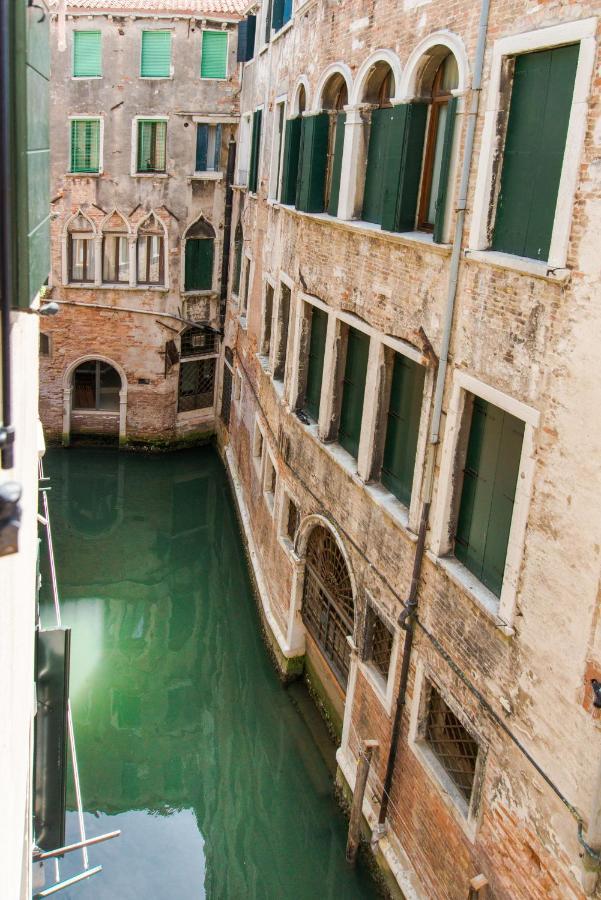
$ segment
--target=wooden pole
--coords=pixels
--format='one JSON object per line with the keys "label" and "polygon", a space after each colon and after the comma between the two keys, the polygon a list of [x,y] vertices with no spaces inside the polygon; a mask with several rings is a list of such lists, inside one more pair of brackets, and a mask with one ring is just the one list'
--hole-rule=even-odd
{"label": "wooden pole", "polygon": [[373,740],[362,741],[363,746],[359,756],[350,817],[346,854],[346,859],[351,865],[355,865],[360,839],[362,812],[363,802],[371,761],[373,750],[378,746],[378,742]]}

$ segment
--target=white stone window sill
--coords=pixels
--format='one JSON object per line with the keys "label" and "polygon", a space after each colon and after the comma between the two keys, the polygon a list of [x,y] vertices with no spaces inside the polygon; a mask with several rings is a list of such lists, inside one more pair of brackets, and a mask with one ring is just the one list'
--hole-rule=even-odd
{"label": "white stone window sill", "polygon": [[292,28],[294,23],[294,16],[292,16],[290,20],[277,31],[274,34],[272,30],[272,37],[271,42],[274,43],[278,40]]}
{"label": "white stone window sill", "polygon": [[85,81],[98,80],[102,80],[103,76],[102,75],[96,76],[76,76],[72,75],[71,80],[75,82]]}
{"label": "white stone window sill", "polygon": [[400,525],[405,531],[409,531],[409,512],[406,506],[380,483],[364,484],[366,491],[377,505],[396,523]]}
{"label": "white stone window sill", "polygon": [[270,44],[269,40],[261,47],[256,56],[260,56],[267,52],[269,48]]}
{"label": "white stone window sill", "polygon": [[197,172],[190,176],[189,175],[188,182],[199,181],[218,181],[223,179],[223,172],[219,171],[206,171],[204,172]]}
{"label": "white stone window sill", "polygon": [[478,821],[477,817],[471,818],[467,802],[461,793],[456,787],[435,755],[424,740],[412,740],[410,744],[411,749],[441,794],[445,804],[470,841],[474,841],[476,834]]}
{"label": "white stone window sill", "polygon": [[72,408],[72,414],[82,414],[94,416],[108,416],[118,418],[120,414],[118,410],[108,410],[86,409],[80,409]]}
{"label": "white stone window sill", "polygon": [[144,178],[165,179],[169,177],[168,173],[164,172],[165,173],[157,172],[158,173],[150,172],[132,172],[131,175],[135,178]]}
{"label": "white stone window sill", "polygon": [[151,81],[166,81],[173,80],[175,74],[171,73],[170,75],[166,76],[147,76],[139,75],[140,80]]}
{"label": "white stone window sill", "polygon": [[308,12],[315,4],[315,0],[305,0],[302,2],[294,9],[294,15],[299,15],[299,14]]}
{"label": "white stone window sill", "polygon": [[272,517],[273,516],[275,503],[274,498],[274,493],[264,491],[264,498],[267,506]]}
{"label": "white stone window sill", "polygon": [[297,558],[294,552],[294,547],[292,543],[288,537],[284,535],[279,535],[278,540],[279,543],[283,549],[287,556],[289,556],[292,560],[296,561]]}
{"label": "white stone window sill", "polygon": [[82,283],[74,282],[68,282],[64,287],[71,288],[84,289],[91,290],[95,290],[103,286],[97,285],[93,282],[80,282]]}
{"label": "white stone window sill", "polygon": [[232,189],[243,191],[247,191],[248,190],[248,186],[246,185],[236,183],[232,185]]}
{"label": "white stone window sill", "polygon": [[102,169],[97,172],[69,172],[65,173],[66,177],[73,178],[99,178],[103,173]]}
{"label": "white stone window sill", "polygon": [[530,259],[492,250],[479,250],[465,249],[465,259],[489,264],[498,268],[511,270],[528,275],[553,281],[566,282],[570,276],[570,270],[566,268],[550,268],[548,262]]}
{"label": "white stone window sill", "polygon": [[199,423],[213,418],[214,414],[214,407],[212,404],[211,406],[198,409],[185,411],[177,413],[177,421],[186,422],[197,420]]}
{"label": "white stone window sill", "polygon": [[139,284],[135,287],[139,290],[148,291],[168,293],[169,288],[164,285],[143,284]]}
{"label": "white stone window sill", "polygon": [[248,325],[247,318],[246,316],[241,314],[239,317],[239,323],[241,328],[245,331],[247,330]]}
{"label": "white stone window sill", "polygon": [[500,618],[498,614],[499,606],[499,598],[488,589],[458,560],[454,556],[440,557],[428,550],[426,555],[436,566],[444,571],[453,583],[466,593],[484,614],[505,636],[513,636],[516,632],[509,624]]}
{"label": "white stone window sill", "polygon": [[363,676],[374,692],[381,704],[388,717],[391,717],[392,707],[392,697],[387,698],[387,683],[379,672],[374,668],[370,662],[359,659],[359,668]]}
{"label": "white stone window sill", "polygon": [[202,297],[209,297],[217,293],[212,289],[195,290],[187,291],[182,291],[181,294],[184,297],[189,298],[197,296]]}
{"label": "white stone window sill", "polygon": [[266,374],[270,374],[271,371],[269,363],[269,357],[261,354],[256,354],[256,357],[261,367]]}

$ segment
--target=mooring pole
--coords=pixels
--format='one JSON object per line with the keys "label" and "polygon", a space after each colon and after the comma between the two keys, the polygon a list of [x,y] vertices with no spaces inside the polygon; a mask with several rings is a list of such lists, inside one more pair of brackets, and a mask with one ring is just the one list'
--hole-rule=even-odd
{"label": "mooring pole", "polygon": [[371,761],[373,750],[378,746],[378,742],[374,740],[364,740],[358,763],[350,816],[346,853],[346,859],[351,865],[355,864],[360,841],[361,825],[363,802]]}

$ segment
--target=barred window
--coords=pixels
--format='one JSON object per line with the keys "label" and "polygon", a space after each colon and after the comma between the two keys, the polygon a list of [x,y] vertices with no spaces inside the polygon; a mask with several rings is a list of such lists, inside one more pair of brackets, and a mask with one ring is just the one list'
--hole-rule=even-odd
{"label": "barred window", "polygon": [[474,784],[479,751],[479,745],[434,687],[430,685],[427,706],[424,735],[426,742],[452,781],[468,804],[470,803]]}
{"label": "barred window", "polygon": [[180,363],[178,402],[178,412],[207,408],[213,406],[215,373],[215,358],[194,360]]}
{"label": "barred window", "polygon": [[186,357],[203,356],[218,352],[218,334],[210,330],[206,330],[199,328],[188,327],[181,335],[181,356]]}
{"label": "barred window", "polygon": [[364,660],[372,664],[386,682],[388,679],[394,635],[389,627],[382,619],[371,605],[368,605],[366,613],[363,654]]}

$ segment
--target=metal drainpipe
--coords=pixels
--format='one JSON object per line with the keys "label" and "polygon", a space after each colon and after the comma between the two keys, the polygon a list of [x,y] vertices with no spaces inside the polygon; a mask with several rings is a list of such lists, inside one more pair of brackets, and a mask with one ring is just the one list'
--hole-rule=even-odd
{"label": "metal drainpipe", "polygon": [[385,824],[397,753],[402,716],[405,703],[414,631],[414,619],[418,602],[418,588],[421,574],[433,487],[434,457],[439,439],[443,397],[448,365],[448,354],[452,330],[463,236],[474,140],[481,88],[490,4],[490,0],[482,0],[481,4],[469,111],[457,207],[445,311],[443,322],[440,355],[436,378],[421,515],[410,589],[405,608],[399,618],[399,622],[406,630],[399,688],[396,705],[378,822],[379,827]]}

